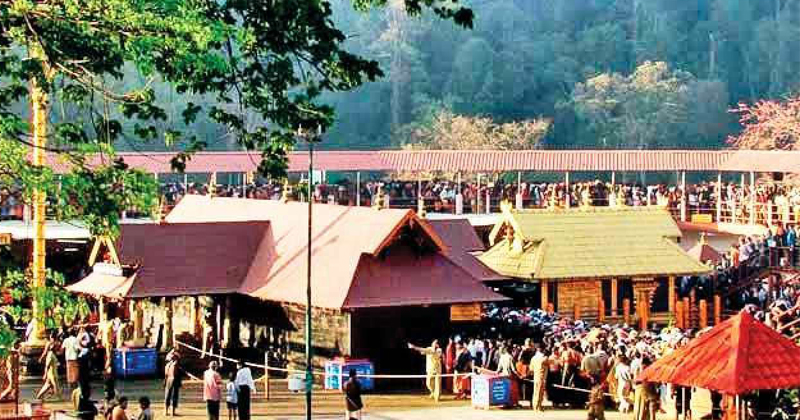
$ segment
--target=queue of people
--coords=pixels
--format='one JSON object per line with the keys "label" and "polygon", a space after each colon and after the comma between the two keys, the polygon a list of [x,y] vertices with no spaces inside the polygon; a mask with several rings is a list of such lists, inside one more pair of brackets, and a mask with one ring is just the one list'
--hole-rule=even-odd
{"label": "queue of people", "polygon": [[[595,324],[555,317],[547,324],[542,338],[519,341],[499,338],[487,339],[452,337],[443,349],[436,340],[428,348],[409,344],[409,348],[424,355],[426,359],[426,382],[432,399],[439,401],[442,392],[451,392],[456,399],[470,398],[469,387],[476,374],[499,375],[511,379],[511,406],[524,406],[538,412],[545,410],[547,400],[552,408],[566,407],[585,408],[589,419],[602,419],[607,406],[612,407],[636,420],[652,420],[670,410],[691,419],[691,400],[694,390],[683,387],[642,382],[637,379],[638,375],[652,363],[683,346],[707,330],[681,330],[670,327],[660,330],[638,331],[625,325]],[[777,395],[773,392],[749,395],[744,398],[751,410],[755,412],[777,404]],[[711,396],[712,408],[710,418],[724,418],[726,411],[733,410],[733,402],[712,391]]]}

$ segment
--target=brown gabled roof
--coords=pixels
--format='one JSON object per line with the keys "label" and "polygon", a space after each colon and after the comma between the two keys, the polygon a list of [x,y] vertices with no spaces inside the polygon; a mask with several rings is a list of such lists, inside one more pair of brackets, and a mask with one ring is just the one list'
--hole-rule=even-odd
{"label": "brown gabled roof", "polygon": [[[457,289],[467,296],[486,297],[479,279],[464,270],[436,270],[429,272],[423,267],[425,260],[406,260],[391,254],[383,257],[382,252],[392,245],[403,228],[412,228],[435,250],[434,254],[442,256],[447,247],[431,227],[409,210],[376,210],[365,207],[354,207],[318,204],[313,206],[312,283],[312,302],[314,306],[328,308],[359,307],[358,298],[350,296],[351,288],[363,257],[382,258],[391,269],[427,280],[431,285],[449,282],[460,285],[471,282],[472,286],[461,286]],[[307,203],[185,196],[166,219],[169,223],[260,220],[271,222],[264,245],[258,249],[255,259],[260,268],[247,277],[238,289],[240,293],[266,300],[306,304],[307,249]],[[381,290],[388,300],[394,294],[401,298],[403,292],[385,288]],[[453,296],[456,290],[445,288],[451,300],[460,301],[458,296]],[[406,287],[415,288],[410,278]],[[416,304],[414,300],[407,300],[406,305]],[[453,278],[437,278],[446,274]],[[456,264],[443,257],[451,266]],[[492,298],[500,297],[490,292]],[[435,292],[428,286],[428,292]],[[395,299],[395,303],[404,301]]]}
{"label": "brown gabled roof", "polygon": [[458,250],[466,252],[476,252],[485,250],[484,245],[478,236],[474,228],[468,220],[463,218],[457,219],[444,219],[426,220],[447,246],[452,250]]}
{"label": "brown gabled roof", "polygon": [[473,253],[484,251],[484,246],[468,219],[447,219],[425,220],[441,238],[444,243],[447,247],[446,256],[473,276],[481,281],[486,281],[503,280],[507,278],[500,275],[488,267],[477,258]]}
{"label": "brown gabled roof", "polygon": [[203,295],[235,293],[249,277],[262,277],[269,268],[256,258],[268,245],[269,222],[226,222],[219,223],[153,224],[134,224],[122,225],[120,239],[117,245],[122,263],[128,265],[140,265],[133,276],[116,276],[116,284],[112,285],[115,280],[106,274],[94,273],[72,286],[71,291],[120,298]]}
{"label": "brown gabled roof", "polygon": [[390,249],[390,255],[385,258],[362,255],[343,307],[353,309],[357,308],[445,304],[501,301],[508,299],[493,292],[479,282],[466,270],[449,258],[439,253],[418,256],[413,254],[410,249]]}

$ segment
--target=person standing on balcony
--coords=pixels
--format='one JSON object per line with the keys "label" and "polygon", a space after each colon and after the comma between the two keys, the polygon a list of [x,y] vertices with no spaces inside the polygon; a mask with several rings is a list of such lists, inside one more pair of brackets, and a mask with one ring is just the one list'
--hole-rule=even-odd
{"label": "person standing on balcony", "polygon": [[788,249],[787,252],[788,265],[795,266],[795,250],[797,243],[798,231],[798,227],[788,226],[785,238],[785,244]]}

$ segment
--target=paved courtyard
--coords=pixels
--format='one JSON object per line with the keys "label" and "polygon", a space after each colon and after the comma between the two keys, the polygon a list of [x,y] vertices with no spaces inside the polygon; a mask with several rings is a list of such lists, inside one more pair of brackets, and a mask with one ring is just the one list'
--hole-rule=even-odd
{"label": "paved courtyard", "polygon": [[[446,395],[438,405],[420,393],[397,393],[393,394],[369,394],[365,396],[366,409],[362,419],[405,420],[426,420],[531,419],[556,420],[585,418],[585,410],[552,409],[536,415],[526,408],[514,409],[495,409],[485,410],[471,408],[469,401],[457,401]],[[304,415],[304,394],[286,391],[285,383],[276,380],[272,386],[269,402],[265,399],[262,383],[258,384],[259,390],[252,408],[254,419],[271,419],[278,420],[301,419]],[[132,400],[128,410],[129,417],[135,418],[139,411],[136,401],[140,396],[147,395],[153,402],[157,419],[164,419],[162,410],[163,396],[161,380],[117,381],[117,391]],[[206,418],[205,405],[202,399],[200,384],[191,382],[186,384],[182,390],[179,418],[190,420],[201,420]],[[343,399],[337,391],[315,391],[314,408],[314,419],[343,419]],[[709,404],[707,393],[700,392],[693,400],[695,413],[702,415],[708,412]],[[31,399],[39,381],[25,381],[22,392],[22,400]],[[70,410],[68,402],[49,399],[45,403],[48,408],[59,410]],[[631,418],[609,409],[607,418],[613,420]],[[96,382],[93,386],[95,398],[102,397],[102,385]],[[674,413],[668,412],[660,418],[674,419]],[[222,420],[227,420],[227,414],[223,408]]]}

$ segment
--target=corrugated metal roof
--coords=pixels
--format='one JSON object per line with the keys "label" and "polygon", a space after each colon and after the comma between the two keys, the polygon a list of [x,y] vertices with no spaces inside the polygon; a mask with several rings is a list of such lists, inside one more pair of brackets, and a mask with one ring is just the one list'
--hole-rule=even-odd
{"label": "corrugated metal roof", "polygon": [[697,171],[716,171],[730,153],[729,151],[692,151],[672,150],[668,151],[628,150],[601,151],[597,150],[537,150],[533,151],[380,151],[382,159],[396,171],[423,171],[433,169],[449,172],[481,172],[526,170],[531,171],[672,171],[678,170]]}
{"label": "corrugated metal roof", "polygon": [[658,208],[615,208],[593,207],[585,209],[517,211],[504,210],[505,218],[502,225],[496,226],[493,234],[498,235],[503,225],[513,230],[515,244],[509,244],[505,238],[478,258],[488,266],[503,275],[526,279],[565,279],[630,277],[675,274],[701,274],[710,271],[708,267],[695,260],[678,247],[672,239],[680,236],[680,231],[667,210]]}
{"label": "corrugated metal roof", "polygon": [[651,382],[668,383],[714,390],[729,395],[743,395],[752,391],[761,390],[791,389],[800,386],[800,347],[786,337],[756,320],[745,311],[720,324],[687,345],[661,358],[639,375],[638,380],[645,380]]}
{"label": "corrugated metal roof", "polygon": [[729,157],[720,165],[720,171],[747,172],[765,172],[800,173],[800,152],[796,151],[765,151],[741,150],[730,153]]}
{"label": "corrugated metal roof", "polygon": [[[721,150],[539,150],[517,151],[435,151],[316,151],[314,157],[314,169],[332,171],[396,171],[400,172],[431,171],[454,172],[543,171],[547,172],[582,171],[672,171],[775,172],[800,173],[800,152],[743,151]],[[187,173],[238,173],[255,171],[261,156],[254,152],[201,152],[193,155],[186,168]],[[129,153],[118,154],[131,166],[152,173],[170,173],[172,152],[153,152]],[[291,152],[289,156],[289,172],[301,172],[308,170],[308,152]],[[48,163],[62,173],[69,167],[51,155]]]}

